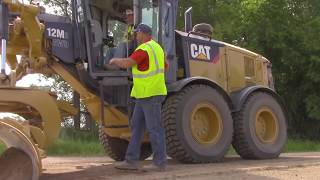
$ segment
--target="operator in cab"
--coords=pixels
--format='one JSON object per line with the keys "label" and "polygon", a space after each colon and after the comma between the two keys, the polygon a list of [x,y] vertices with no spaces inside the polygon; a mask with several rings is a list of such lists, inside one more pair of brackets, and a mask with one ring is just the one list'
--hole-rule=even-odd
{"label": "operator in cab", "polygon": [[132,10],[130,9],[126,9],[125,14],[125,21],[127,25],[128,25],[127,30],[125,37],[126,40],[129,41],[134,40],[134,14]]}
{"label": "operator in cab", "polygon": [[123,38],[123,42],[119,43],[117,47],[113,47],[107,51],[106,51],[105,55],[106,54],[104,61],[104,65],[103,65],[105,70],[120,70],[120,68],[118,66],[108,63],[111,58],[113,57],[120,58],[124,58],[129,56],[134,49],[133,48],[135,43],[134,40],[134,14],[132,10],[130,9],[126,9],[122,18],[127,25],[127,29],[125,33]]}

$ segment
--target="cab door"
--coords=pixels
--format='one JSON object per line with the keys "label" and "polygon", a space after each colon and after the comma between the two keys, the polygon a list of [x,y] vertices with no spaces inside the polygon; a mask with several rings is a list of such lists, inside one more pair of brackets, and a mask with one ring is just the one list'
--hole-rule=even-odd
{"label": "cab door", "polygon": [[160,30],[159,37],[160,35],[159,41],[162,46],[163,47],[166,54],[166,60],[169,65],[169,69],[166,72],[166,82],[172,82],[176,81],[177,60],[176,57],[175,36],[176,20],[178,1],[174,0],[162,0],[160,3],[160,12],[161,20],[159,30]]}
{"label": "cab door", "polygon": [[139,15],[139,23],[143,23],[149,25],[152,29],[152,35],[153,39],[157,41],[161,45],[164,50],[166,55],[166,59],[168,63],[170,68],[166,72],[166,81],[171,82],[176,80],[176,71],[177,65],[175,47],[175,33],[176,21],[177,7],[178,5],[176,0],[140,0],[139,3],[140,7],[141,7]]}

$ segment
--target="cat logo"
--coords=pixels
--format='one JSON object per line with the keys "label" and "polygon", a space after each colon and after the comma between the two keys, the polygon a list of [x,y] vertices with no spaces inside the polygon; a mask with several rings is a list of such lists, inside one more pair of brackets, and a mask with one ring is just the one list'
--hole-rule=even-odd
{"label": "cat logo", "polygon": [[193,42],[190,46],[191,53],[191,57],[194,59],[196,59],[210,61],[211,57],[210,58],[210,53],[211,47],[209,46],[193,44]]}

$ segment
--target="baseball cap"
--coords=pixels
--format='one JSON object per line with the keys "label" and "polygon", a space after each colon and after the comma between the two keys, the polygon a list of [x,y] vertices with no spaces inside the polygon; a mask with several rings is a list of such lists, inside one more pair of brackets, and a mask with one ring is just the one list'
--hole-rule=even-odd
{"label": "baseball cap", "polygon": [[138,25],[137,26],[134,31],[135,32],[142,32],[148,34],[152,35],[150,34],[152,34],[152,30],[151,27],[143,23],[141,23]]}

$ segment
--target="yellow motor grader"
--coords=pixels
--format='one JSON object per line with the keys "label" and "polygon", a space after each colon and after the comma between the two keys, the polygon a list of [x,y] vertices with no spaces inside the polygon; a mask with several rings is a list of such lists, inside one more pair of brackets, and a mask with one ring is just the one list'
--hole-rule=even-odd
{"label": "yellow motor grader", "polygon": [[[191,9],[185,12],[185,31],[175,30],[178,1],[174,0],[71,0],[72,17],[68,17],[46,14],[41,7],[23,4],[15,0],[0,0],[1,73],[0,78],[0,112],[12,113],[22,116],[25,120],[0,119],[0,140],[7,148],[0,158],[0,179],[37,179],[42,171],[41,159],[45,157],[45,151],[58,137],[62,117],[77,113],[74,107],[66,102],[57,100],[54,94],[41,90],[17,87],[15,82],[30,73],[40,73],[46,75],[58,74],[78,93],[93,118],[100,126],[100,140],[108,155],[116,161],[123,160],[130,136],[129,121],[135,100],[130,99],[129,94],[132,84],[131,70],[112,68],[106,70],[104,65],[113,57],[127,57],[137,46],[134,40],[124,40],[127,26],[124,15],[127,8],[134,11],[134,24],[144,23],[152,26],[153,38],[161,44],[166,53],[166,58],[170,67],[166,74],[168,96],[163,104],[162,119],[166,130],[167,152],[170,157],[184,163],[202,163],[217,162],[223,158],[231,144],[243,159],[263,159],[279,157],[287,138],[287,115],[283,102],[275,91],[271,71],[271,63],[264,57],[248,50],[215,40],[209,36],[192,30]],[[153,153],[147,134],[141,146],[141,160],[145,159]],[[4,68],[7,63],[11,70],[7,75]]]}

